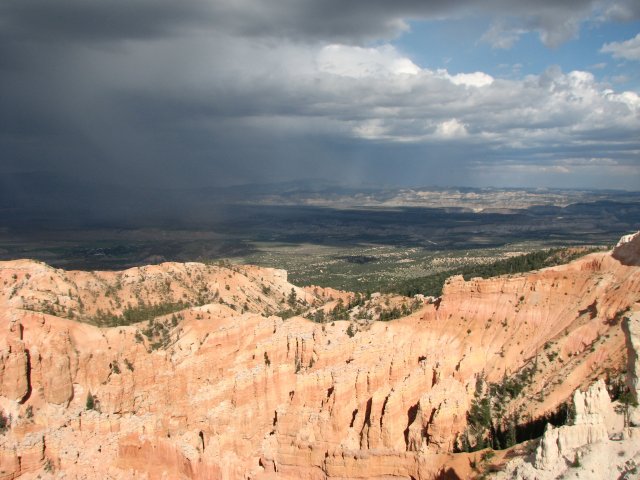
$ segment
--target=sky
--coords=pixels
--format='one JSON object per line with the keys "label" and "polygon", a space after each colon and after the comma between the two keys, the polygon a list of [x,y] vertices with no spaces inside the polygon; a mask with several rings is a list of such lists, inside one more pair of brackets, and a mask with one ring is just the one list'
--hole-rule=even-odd
{"label": "sky", "polygon": [[194,188],[315,179],[350,185],[589,188],[640,190],[640,3],[636,0],[445,1],[441,0],[33,0],[1,0],[0,5],[0,187],[32,174],[89,185],[107,184],[125,188]]}

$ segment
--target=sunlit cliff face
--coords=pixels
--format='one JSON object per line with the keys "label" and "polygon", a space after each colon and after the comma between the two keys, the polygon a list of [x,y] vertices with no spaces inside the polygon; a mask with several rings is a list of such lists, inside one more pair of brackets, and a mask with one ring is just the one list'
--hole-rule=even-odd
{"label": "sunlit cliff face", "polygon": [[[452,454],[467,431],[467,412],[477,393],[478,378],[495,385],[528,372],[521,391],[504,401],[505,411],[531,423],[560,407],[578,387],[589,385],[595,378],[615,378],[625,367],[625,340],[620,321],[637,308],[640,269],[618,253],[595,253],[566,265],[525,274],[467,281],[452,277],[439,300],[420,299],[407,317],[387,322],[330,319],[337,306],[354,305],[355,295],[311,286],[302,290],[288,283],[284,271],[252,267],[170,263],[115,272],[64,272],[33,261],[4,262],[0,267],[2,336],[0,405],[8,422],[0,443],[0,460],[7,475],[61,471],[75,475],[128,478],[134,473],[189,478],[267,478],[277,472],[281,478],[348,478],[394,475],[404,478],[431,478],[448,467],[464,477],[470,468],[466,454]],[[400,297],[376,296],[356,308],[385,308],[413,300]],[[285,311],[310,316],[321,308],[329,321],[319,324],[298,316],[282,320]],[[125,323],[164,312],[170,313],[129,325],[99,328],[86,322]],[[635,249],[633,240],[623,249]]]}

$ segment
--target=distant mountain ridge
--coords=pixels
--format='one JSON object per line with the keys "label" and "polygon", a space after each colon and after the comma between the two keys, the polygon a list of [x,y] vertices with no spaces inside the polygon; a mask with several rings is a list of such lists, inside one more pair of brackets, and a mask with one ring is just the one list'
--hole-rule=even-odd
{"label": "distant mountain ridge", "polygon": [[512,213],[529,209],[536,213],[550,213],[549,208],[598,202],[615,202],[622,207],[640,205],[640,192],[477,188],[461,187],[394,188],[371,186],[356,187],[314,180],[228,186],[183,188],[134,187],[105,183],[84,183],[79,179],[72,179],[53,173],[37,173],[4,174],[0,176],[0,213],[5,227],[78,227],[84,225],[93,227],[107,225],[114,227],[162,227],[178,224],[206,224],[223,220],[229,215],[223,211],[231,205],[258,206],[288,206],[330,208],[435,208],[477,212]]}

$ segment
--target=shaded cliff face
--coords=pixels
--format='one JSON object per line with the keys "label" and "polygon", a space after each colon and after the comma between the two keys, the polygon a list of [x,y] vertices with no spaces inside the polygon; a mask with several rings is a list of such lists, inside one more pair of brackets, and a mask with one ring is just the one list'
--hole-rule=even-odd
{"label": "shaded cliff face", "polygon": [[[0,263],[0,405],[8,424],[0,439],[0,479],[35,474],[54,475],[56,471],[96,478],[131,478],[135,474],[171,478],[435,478],[446,472],[463,478],[469,474],[468,457],[453,453],[467,427],[467,412],[475,396],[478,377],[497,383],[526,369],[531,372],[523,389],[506,407],[531,421],[556,410],[578,388],[602,377],[615,377],[627,364],[622,318],[640,309],[640,268],[627,258],[638,237],[626,243],[623,261],[610,253],[593,254],[565,266],[525,274],[467,281],[452,277],[437,302],[414,303],[414,312],[404,318],[388,322],[331,321],[322,325],[297,316],[284,320],[275,314],[292,307],[298,312],[328,311],[355,298],[352,294],[325,289],[298,288],[288,283],[285,272],[267,269],[171,263],[116,272],[67,272],[26,260]],[[166,315],[136,324],[103,328],[86,323],[113,324],[160,312]],[[370,307],[407,303],[410,299],[379,297]],[[95,409],[86,409],[90,396]]]}

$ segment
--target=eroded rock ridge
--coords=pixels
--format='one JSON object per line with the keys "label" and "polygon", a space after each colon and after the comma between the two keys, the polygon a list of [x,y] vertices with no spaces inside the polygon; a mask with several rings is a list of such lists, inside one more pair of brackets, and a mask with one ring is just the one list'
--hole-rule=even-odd
{"label": "eroded rock ridge", "polygon": [[[624,331],[637,331],[640,291],[640,270],[630,254],[640,241],[638,236],[627,240],[622,260],[619,250],[592,254],[566,265],[524,274],[466,281],[460,277],[451,278],[438,301],[379,296],[363,302],[357,309],[410,304],[406,317],[388,322],[332,320],[329,313],[354,302],[355,295],[322,288],[299,288],[289,283],[285,271],[239,266],[170,263],[115,272],[68,272],[27,260],[0,263],[0,405],[5,423],[0,440],[0,479],[65,474],[70,478],[292,478],[382,478],[431,479],[454,474],[463,479],[474,474],[460,441],[468,428],[467,413],[478,394],[478,378],[490,386],[529,371],[504,413],[531,423],[546,416],[573,397],[583,436],[595,441],[609,436],[608,397],[604,382],[585,390],[599,379],[617,379],[630,363],[637,373],[637,361],[626,353],[635,340]],[[549,468],[573,443],[561,428],[548,429],[534,467]],[[129,322],[144,313],[156,317],[129,325],[96,327]],[[326,323],[311,322],[321,309]],[[637,396],[637,376],[628,381]],[[554,442],[563,448],[544,447]]]}

